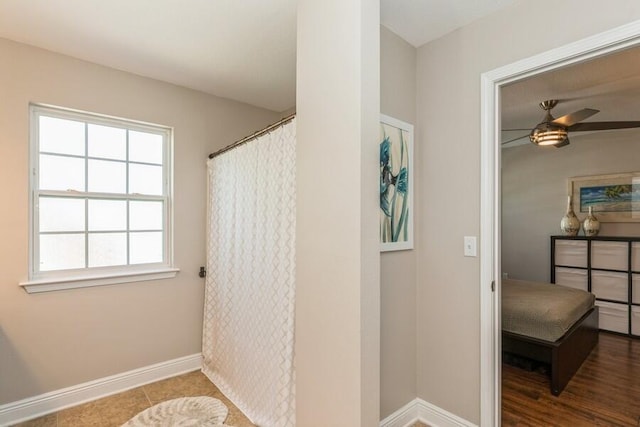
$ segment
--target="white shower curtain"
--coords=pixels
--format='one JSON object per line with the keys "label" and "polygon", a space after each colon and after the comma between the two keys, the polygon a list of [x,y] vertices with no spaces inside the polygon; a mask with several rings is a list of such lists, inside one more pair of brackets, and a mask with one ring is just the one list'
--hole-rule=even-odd
{"label": "white shower curtain", "polygon": [[207,270],[203,335],[203,371],[230,400],[258,426],[271,427],[295,426],[294,333],[296,199],[295,160],[296,128],[294,120],[258,138],[209,160],[208,175],[209,180]]}

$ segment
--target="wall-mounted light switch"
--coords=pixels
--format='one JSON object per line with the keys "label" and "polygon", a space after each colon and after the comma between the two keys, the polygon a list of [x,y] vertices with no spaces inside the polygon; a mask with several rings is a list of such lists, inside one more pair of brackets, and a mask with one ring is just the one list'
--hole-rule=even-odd
{"label": "wall-mounted light switch", "polygon": [[476,236],[464,236],[464,256],[471,257],[476,257],[477,255],[477,240]]}

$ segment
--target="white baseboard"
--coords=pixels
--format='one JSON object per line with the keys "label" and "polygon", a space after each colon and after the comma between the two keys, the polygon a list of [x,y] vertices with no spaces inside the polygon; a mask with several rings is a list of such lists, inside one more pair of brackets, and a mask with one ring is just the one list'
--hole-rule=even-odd
{"label": "white baseboard", "polygon": [[421,399],[417,398],[384,419],[380,423],[380,427],[409,427],[419,421],[432,427],[477,427],[476,425],[460,417]]}
{"label": "white baseboard", "polygon": [[407,427],[412,426],[415,422],[419,421],[418,412],[417,399],[415,399],[393,413],[384,419],[380,423],[380,427]]}
{"label": "white baseboard", "polygon": [[418,416],[419,420],[433,427],[478,427],[469,421],[458,416],[432,404],[421,399],[417,399],[418,403]]}
{"label": "white baseboard", "polygon": [[0,426],[10,425],[94,400],[167,378],[200,369],[202,365],[202,355],[199,353],[179,358],[133,370],[96,380],[84,383],[6,404],[0,406]]}

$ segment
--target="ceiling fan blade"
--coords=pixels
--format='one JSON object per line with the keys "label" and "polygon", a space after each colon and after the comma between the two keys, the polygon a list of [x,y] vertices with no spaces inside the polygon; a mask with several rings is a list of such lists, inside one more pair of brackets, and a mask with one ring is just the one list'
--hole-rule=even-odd
{"label": "ceiling fan blade", "polygon": [[568,131],[587,131],[610,130],[632,128],[640,127],[640,121],[613,121],[609,122],[597,122],[577,123],[568,127]]}
{"label": "ceiling fan blade", "polygon": [[568,127],[573,125],[594,115],[600,111],[598,110],[586,108],[563,116],[553,120],[552,123],[557,124]]}
{"label": "ceiling fan blade", "polygon": [[529,131],[532,129],[530,128],[511,128],[509,129],[501,129],[502,132],[519,131]]}
{"label": "ceiling fan blade", "polygon": [[509,140],[501,143],[501,145],[505,145],[518,140],[528,137],[528,134],[525,134]]}

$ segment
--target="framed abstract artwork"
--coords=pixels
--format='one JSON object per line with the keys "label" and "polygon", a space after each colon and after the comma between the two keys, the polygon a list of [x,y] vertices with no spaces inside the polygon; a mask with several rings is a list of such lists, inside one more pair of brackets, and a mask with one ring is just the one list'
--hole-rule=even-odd
{"label": "framed abstract artwork", "polygon": [[380,232],[381,251],[389,251],[413,249],[413,125],[381,114],[380,127]]}
{"label": "framed abstract artwork", "polygon": [[640,222],[640,171],[627,173],[574,177],[568,179],[569,193],[572,197],[575,211],[578,216],[587,214],[590,206],[594,214],[600,222]]}

